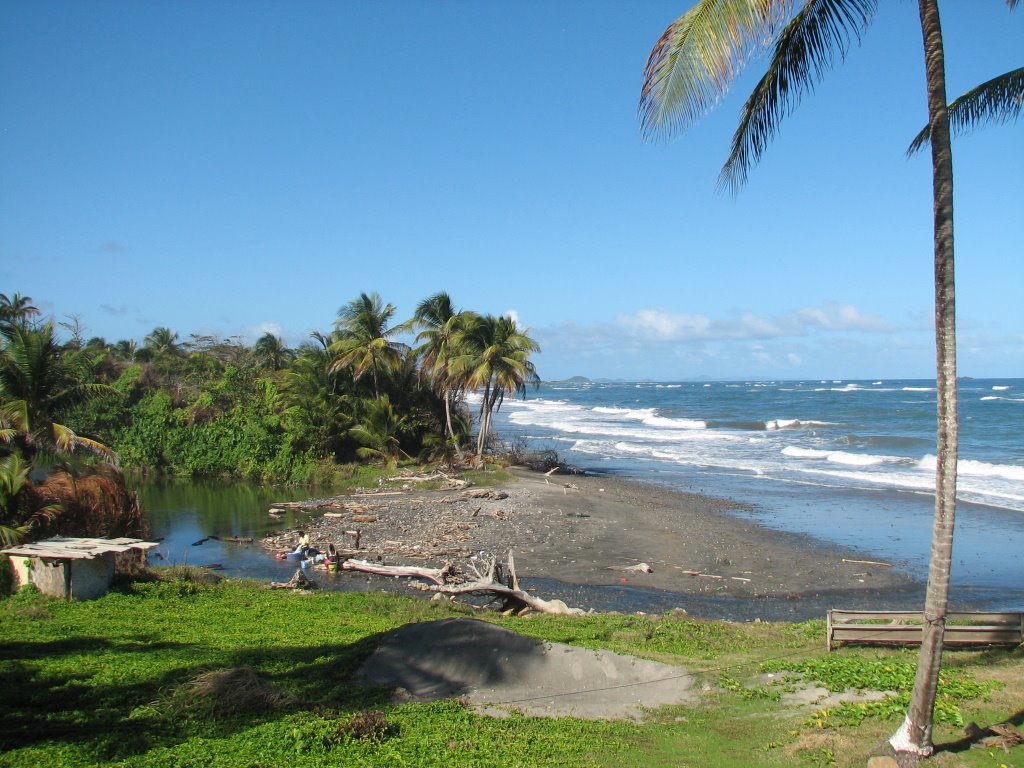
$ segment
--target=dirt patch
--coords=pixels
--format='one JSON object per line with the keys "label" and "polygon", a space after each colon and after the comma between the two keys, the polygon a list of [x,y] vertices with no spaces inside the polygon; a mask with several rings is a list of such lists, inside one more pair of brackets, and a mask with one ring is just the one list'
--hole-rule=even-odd
{"label": "dirt patch", "polygon": [[499,715],[513,710],[536,716],[570,716],[587,719],[636,719],[642,717],[644,710],[670,704],[692,703],[697,697],[693,678],[682,668],[613,653],[536,640],[477,619],[447,619],[404,626],[386,634],[381,644],[357,672],[356,679],[360,684],[394,688],[396,701],[430,701],[447,698],[461,698],[486,714]]}

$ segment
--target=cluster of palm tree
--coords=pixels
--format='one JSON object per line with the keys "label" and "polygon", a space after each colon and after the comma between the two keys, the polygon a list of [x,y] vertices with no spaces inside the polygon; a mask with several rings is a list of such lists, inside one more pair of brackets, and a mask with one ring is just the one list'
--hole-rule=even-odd
{"label": "cluster of palm tree", "polygon": [[[720,183],[736,192],[746,182],[749,169],[757,163],[782,120],[806,93],[810,93],[836,58],[841,58],[868,29],[880,5],[879,0],[701,0],[666,29],[653,48],[645,70],[640,105],[640,121],[648,135],[668,134],[689,127],[717,104],[751,55],[770,50],[770,63],[743,108],[730,153],[722,169]],[[969,129],[985,122],[1005,122],[1016,119],[1024,108],[1024,68],[1001,74],[947,104],[944,43],[937,0],[917,0],[924,52],[928,122],[908,148],[908,155],[931,143],[934,236],[933,240],[938,404],[936,496],[931,559],[924,609],[925,625],[916,679],[907,716],[888,743],[903,762],[915,761],[932,753],[932,727],[948,603],[954,523],[958,444],[954,267],[952,131]],[[1020,0],[1004,0],[1011,10]]]}
{"label": "cluster of palm tree", "polygon": [[[52,321],[36,322],[40,311],[31,304],[31,298],[14,293],[12,298],[0,293],[0,542],[10,544],[27,535],[34,529],[45,530],[56,520],[69,521],[70,499],[54,489],[61,487],[66,490],[75,485],[69,478],[96,474],[87,465],[73,465],[75,457],[83,452],[97,456],[111,489],[119,489],[119,498],[126,497],[115,466],[116,455],[102,442],[78,434],[64,423],[66,417],[83,404],[112,392],[110,386],[86,380],[89,353],[73,345],[59,343]],[[113,509],[107,500],[96,500],[100,506],[106,514]]]}
{"label": "cluster of palm tree", "polygon": [[[410,457],[464,460],[474,420],[467,403],[471,392],[478,400],[475,458],[480,461],[492,443],[492,417],[505,397],[540,382],[530,356],[540,348],[511,318],[455,310],[449,296],[441,292],[421,302],[411,320],[394,324],[395,307],[374,294],[364,294],[340,307],[331,333],[314,332],[307,343],[294,350],[270,332],[249,346],[239,339],[194,334],[184,341],[172,328],[156,327],[139,344],[128,339],[110,343],[97,337],[86,340],[81,323],[60,324],[72,337],[62,344],[53,320],[43,319],[29,297],[0,295],[0,534],[8,541],[26,533],[25,521],[35,513],[39,531],[57,509],[56,493],[32,495],[33,477],[54,474],[54,468],[75,460],[77,474],[115,473],[120,447],[129,467],[188,474],[188,447],[208,439],[204,454],[228,453],[221,439],[231,439],[235,451],[243,431],[261,459],[234,453],[228,460],[254,464],[271,457],[280,465],[237,476],[282,477],[288,454],[330,463],[355,459],[394,462]],[[61,489],[87,487],[63,477]],[[232,467],[218,466],[217,474],[232,475]],[[93,468],[80,466],[87,457]]]}
{"label": "cluster of palm tree", "polygon": [[[457,311],[449,295],[441,291],[420,302],[412,318],[400,324],[392,324],[396,309],[376,294],[362,294],[339,310],[334,330],[329,336],[313,334],[320,347],[300,353],[299,358],[325,360],[327,376],[346,376],[357,392],[361,390],[372,397],[351,432],[363,445],[362,455],[399,457],[404,452],[399,436],[413,409],[395,409],[394,402],[408,402],[408,394],[427,386],[429,395],[443,404],[443,440],[459,460],[469,424],[463,414],[466,392],[479,392],[478,430],[475,454],[479,460],[490,445],[492,417],[508,393],[523,393],[529,385],[540,383],[531,354],[539,351],[539,346],[511,317],[479,314],[468,310]],[[414,346],[399,340],[402,335],[416,333]],[[292,390],[293,384],[285,388],[286,394]],[[437,441],[428,439],[428,448]]]}
{"label": "cluster of palm tree", "polygon": [[[456,310],[449,295],[441,292],[421,301],[411,319],[395,323],[396,308],[378,295],[363,293],[340,308],[330,333],[313,332],[308,342],[293,350],[279,337],[267,332],[250,346],[239,339],[193,334],[185,340],[169,327],[155,327],[140,343],[124,339],[113,343],[96,337],[85,340],[79,323],[69,342],[58,343],[52,321],[37,321],[38,310],[24,296],[0,297],[0,310],[11,338],[4,345],[5,364],[12,373],[4,398],[10,424],[18,415],[16,409],[30,403],[38,412],[26,413],[18,424],[43,424],[45,413],[73,414],[82,432],[103,436],[103,441],[82,436],[60,424],[46,427],[64,450],[90,449],[104,453],[132,423],[132,408],[153,392],[164,392],[187,423],[213,420],[264,385],[279,417],[279,438],[290,440],[295,451],[323,460],[431,458],[441,454],[461,460],[470,451],[480,460],[493,441],[492,417],[507,395],[520,393],[539,381],[531,355],[539,351],[537,343],[510,317]],[[30,398],[15,395],[27,384],[15,382],[16,361],[28,354],[54,368],[45,380],[34,363],[36,394]],[[13,438],[27,457],[41,438],[39,429],[23,429]],[[478,427],[474,449],[468,443],[474,421]],[[466,404],[470,399],[479,404],[475,419]]]}

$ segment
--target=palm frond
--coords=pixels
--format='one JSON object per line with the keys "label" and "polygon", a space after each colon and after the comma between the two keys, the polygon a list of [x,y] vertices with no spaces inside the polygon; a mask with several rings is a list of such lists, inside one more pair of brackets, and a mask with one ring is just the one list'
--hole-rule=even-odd
{"label": "palm frond", "polygon": [[24,433],[29,431],[28,402],[22,399],[20,400],[10,400],[0,404],[0,425],[6,429],[10,429]]}
{"label": "palm frond", "polygon": [[795,0],[703,0],[693,8],[670,24],[653,48],[645,68],[639,111],[642,132],[646,138],[666,138],[691,126],[717,104],[748,60],[769,45],[781,24],[789,14]]}
{"label": "palm frond", "polygon": [[719,185],[730,189],[734,193],[746,182],[749,169],[758,162],[768,143],[775,135],[782,120],[795,109],[804,94],[809,93],[838,58],[844,58],[854,39],[858,42],[870,24],[877,9],[877,0],[809,0],[784,28],[777,41],[770,65],[744,106],[740,123],[734,135],[730,154],[719,177]]}
{"label": "palm frond", "polygon": [[[960,96],[948,105],[948,111],[951,131],[954,135],[969,132],[983,123],[1007,123],[1016,120],[1024,109],[1024,66],[1003,74],[984,83]],[[907,155],[911,157],[930,143],[930,126],[925,126],[913,140],[907,150]],[[1013,4],[1018,0],[1007,0]]]}
{"label": "palm frond", "polygon": [[0,524],[0,544],[6,547],[16,545],[22,541],[28,532],[28,528],[24,526],[11,527]]}

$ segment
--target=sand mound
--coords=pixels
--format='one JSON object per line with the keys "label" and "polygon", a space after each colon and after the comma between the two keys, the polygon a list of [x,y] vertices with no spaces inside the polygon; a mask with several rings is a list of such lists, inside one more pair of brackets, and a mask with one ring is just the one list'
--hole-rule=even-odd
{"label": "sand mound", "polygon": [[390,632],[357,673],[356,680],[365,685],[393,686],[400,700],[425,701],[461,697],[490,715],[512,710],[539,716],[571,716],[589,719],[640,718],[644,709],[696,700],[693,678],[681,668],[604,651],[584,649],[558,643],[542,642],[483,621],[472,619],[449,619],[407,625]]}

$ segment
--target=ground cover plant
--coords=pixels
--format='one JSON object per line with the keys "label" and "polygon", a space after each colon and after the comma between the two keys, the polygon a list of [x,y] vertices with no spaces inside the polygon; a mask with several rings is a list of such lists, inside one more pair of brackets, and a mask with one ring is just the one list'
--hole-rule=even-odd
{"label": "ground cover plant", "polygon": [[[406,623],[470,614],[472,609],[381,593],[297,593],[267,589],[255,582],[230,580],[211,585],[197,570],[178,567],[155,580],[121,584],[101,600],[79,603],[53,600],[27,589],[0,604],[0,766],[215,766],[249,768],[296,763],[311,766],[593,766],[860,765],[899,719],[901,707],[883,706],[840,717],[815,705],[788,706],[781,699],[804,678],[826,688],[892,686],[905,696],[912,651],[846,648],[826,653],[823,622],[785,624],[700,621],[679,612],[663,616],[626,615],[486,617],[523,634],[593,648],[605,648],[682,666],[696,675],[702,688],[699,704],[663,708],[641,723],[534,718],[515,714],[503,719],[481,716],[457,701],[393,705],[385,692],[355,688],[350,676],[386,631]],[[1022,716],[1024,658],[1019,651],[987,650],[947,654],[948,704],[957,715],[937,728],[940,745],[963,739],[962,721],[986,726]],[[938,766],[1024,766],[1024,747],[971,749],[964,743],[932,760]]]}

